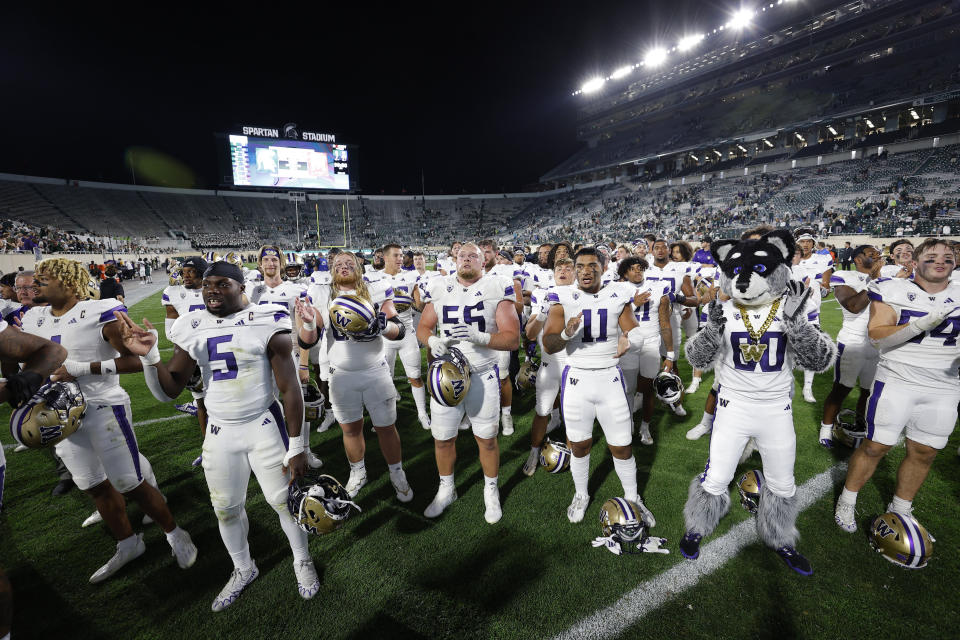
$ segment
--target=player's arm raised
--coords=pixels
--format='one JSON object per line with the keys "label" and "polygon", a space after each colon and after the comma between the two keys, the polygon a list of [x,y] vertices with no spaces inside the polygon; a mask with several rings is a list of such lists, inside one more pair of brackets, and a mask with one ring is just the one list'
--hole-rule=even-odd
{"label": "player's arm raised", "polygon": [[148,320],[144,318],[145,329],[140,327],[130,319],[126,313],[117,310],[118,326],[123,344],[129,353],[139,356],[147,386],[156,399],[162,402],[171,402],[181,394],[195,369],[197,363],[184,351],[175,344],[173,355],[167,363],[162,362],[157,345],[157,331]]}
{"label": "player's arm raised", "polygon": [[852,313],[859,313],[866,309],[870,302],[867,288],[859,292],[855,292],[852,287],[845,285],[835,285],[833,289],[834,296],[841,306]]}

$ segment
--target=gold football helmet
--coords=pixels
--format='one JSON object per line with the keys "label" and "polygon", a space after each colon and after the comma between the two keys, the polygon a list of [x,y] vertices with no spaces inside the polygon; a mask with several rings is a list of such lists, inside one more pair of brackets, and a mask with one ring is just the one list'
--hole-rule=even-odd
{"label": "gold football helmet", "polygon": [[301,385],[304,399],[305,421],[312,422],[321,419],[323,415],[325,398],[313,381]]}
{"label": "gold football helmet", "polygon": [[81,389],[75,381],[48,383],[42,386],[31,399],[12,414],[10,420],[11,433],[19,444],[32,448],[41,448],[56,444],[78,430],[86,409],[86,405]]}
{"label": "gold football helmet", "polygon": [[432,397],[441,405],[451,407],[459,405],[465,398],[470,388],[470,365],[460,350],[454,347],[449,347],[447,354],[438,357],[430,363],[427,374],[427,387]]}
{"label": "gold football helmet", "polygon": [[641,512],[637,505],[632,502],[620,497],[609,499],[603,504],[599,515],[602,532],[604,536],[611,537],[622,544],[641,540],[646,532],[646,527],[641,516]]}
{"label": "gold football helmet", "polygon": [[178,265],[172,268],[169,274],[169,282],[170,286],[178,286],[183,284],[182,273],[182,268]]}
{"label": "gold football helmet", "polygon": [[245,265],[244,264],[242,257],[239,252],[233,251],[229,251],[223,258],[224,261],[234,265],[241,268]]}
{"label": "gold football helmet", "polygon": [[300,528],[309,533],[320,535],[332,532],[344,524],[351,513],[351,508],[362,511],[350,498],[345,488],[332,476],[324,474],[316,476],[308,475],[303,477],[303,481],[313,483],[304,487],[300,487],[300,481],[293,481],[288,487],[287,508]]}
{"label": "gold football helmet", "polygon": [[536,378],[539,366],[527,358],[521,365],[516,377],[516,383],[518,388],[522,390],[526,390],[534,387],[536,383]]}
{"label": "gold football helmet", "polygon": [[757,470],[751,470],[742,475],[738,482],[738,490],[740,497],[740,505],[749,512],[755,515],[758,509],[761,491],[764,483],[764,477],[761,471]]}
{"label": "gold football helmet", "polygon": [[365,299],[355,294],[342,294],[333,299],[329,308],[329,317],[332,327],[339,331],[348,335],[357,336],[367,331],[376,318],[376,312],[372,304]]}
{"label": "gold football helmet", "polygon": [[305,266],[303,261],[297,253],[291,251],[285,253],[285,260],[284,275],[289,279],[297,279],[301,277]]}
{"label": "gold football helmet", "polygon": [[88,282],[86,292],[86,299],[93,300],[100,300],[100,292],[99,283],[91,278]]}
{"label": "gold football helmet", "polygon": [[869,541],[872,547],[886,559],[896,564],[912,569],[923,568],[932,555],[934,539],[923,526],[913,516],[894,512],[889,512],[876,517],[871,524],[869,532]]}
{"label": "gold football helmet", "polygon": [[546,439],[541,449],[539,461],[541,466],[551,473],[561,473],[568,470],[572,453],[565,443],[553,441]]}
{"label": "gold football helmet", "polygon": [[208,251],[204,256],[204,260],[209,264],[223,260],[223,258],[218,252],[214,251]]}
{"label": "gold football helmet", "polygon": [[397,313],[401,313],[410,309],[414,301],[412,295],[405,292],[406,290],[394,289],[394,294],[393,303]]}
{"label": "gold football helmet", "polygon": [[837,416],[834,423],[832,432],[834,441],[839,441],[851,448],[856,449],[866,436],[866,425],[856,414],[856,412],[850,409],[843,409]]}

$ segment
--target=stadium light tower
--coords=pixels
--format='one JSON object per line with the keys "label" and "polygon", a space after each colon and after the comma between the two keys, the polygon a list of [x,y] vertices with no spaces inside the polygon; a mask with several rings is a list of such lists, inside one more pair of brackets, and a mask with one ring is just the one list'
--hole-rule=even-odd
{"label": "stadium light tower", "polygon": [[581,90],[584,93],[591,93],[599,90],[603,85],[605,81],[602,77],[594,77],[587,81],[582,85]]}
{"label": "stadium light tower", "polygon": [[615,70],[611,75],[611,79],[619,79],[628,75],[633,71],[633,65],[625,65]]}
{"label": "stadium light tower", "polygon": [[645,67],[655,67],[665,63],[668,54],[665,48],[658,47],[648,51],[645,56],[643,62]]}
{"label": "stadium light tower", "polygon": [[704,34],[700,33],[700,34],[689,35],[680,39],[677,46],[678,50],[682,52],[690,50],[705,38]]}
{"label": "stadium light tower", "polygon": [[755,12],[749,8],[742,8],[735,12],[726,26],[729,28],[737,30],[741,30],[749,26]]}

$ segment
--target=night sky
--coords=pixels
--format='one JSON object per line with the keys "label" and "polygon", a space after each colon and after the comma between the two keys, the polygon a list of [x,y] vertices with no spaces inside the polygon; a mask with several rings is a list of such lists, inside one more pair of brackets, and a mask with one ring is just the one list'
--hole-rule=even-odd
{"label": "night sky", "polygon": [[[569,96],[589,76],[637,60],[653,41],[670,45],[689,28],[709,29],[725,21],[736,2],[678,2],[478,3],[407,4],[342,3],[356,9],[309,10],[280,3],[262,3],[258,9],[210,14],[201,5],[131,4],[128,13],[94,14],[78,9],[6,6],[0,28],[0,111],[4,127],[1,172],[130,183],[133,176],[123,158],[129,147],[145,148],[170,156],[187,167],[196,187],[216,188],[220,181],[214,132],[235,132],[240,124],[277,128],[294,121],[304,130],[335,133],[338,141],[359,145],[360,189],[367,194],[421,193],[421,171],[427,194],[518,191],[576,151],[576,98]],[[810,3],[797,3],[779,14],[810,15]]]}

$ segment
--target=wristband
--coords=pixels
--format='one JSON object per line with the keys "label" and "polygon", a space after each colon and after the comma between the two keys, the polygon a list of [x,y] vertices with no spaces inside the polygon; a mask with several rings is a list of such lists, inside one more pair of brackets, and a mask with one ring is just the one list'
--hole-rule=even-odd
{"label": "wristband", "polygon": [[566,342],[567,342],[573,338],[576,334],[572,335],[568,335],[566,332],[566,328],[564,328],[564,330],[559,335],[562,340]]}
{"label": "wristband", "polygon": [[300,436],[292,437],[294,436],[289,436],[289,447],[283,459],[283,466],[288,467],[292,458],[304,452],[306,448]]}
{"label": "wristband", "polygon": [[667,360],[675,362],[676,360],[676,352],[672,351],[667,351],[666,354],[666,358]]}
{"label": "wristband", "polygon": [[316,323],[315,321],[311,321],[309,322],[303,322],[301,326],[301,329],[308,331],[315,331],[316,329]]}
{"label": "wristband", "polygon": [[[156,340],[147,354],[139,357],[141,362],[145,366],[153,366],[161,362],[158,346],[158,340]],[[156,339],[158,334],[154,328],[149,331]]]}
{"label": "wristband", "polygon": [[91,362],[82,362],[70,360],[68,359],[63,362],[63,366],[67,374],[74,378],[91,375]]}
{"label": "wristband", "polygon": [[118,373],[116,365],[114,359],[108,359],[100,362],[100,375],[113,375]]}

